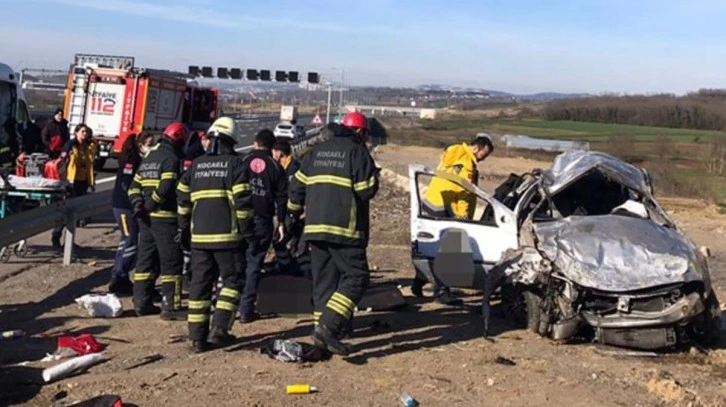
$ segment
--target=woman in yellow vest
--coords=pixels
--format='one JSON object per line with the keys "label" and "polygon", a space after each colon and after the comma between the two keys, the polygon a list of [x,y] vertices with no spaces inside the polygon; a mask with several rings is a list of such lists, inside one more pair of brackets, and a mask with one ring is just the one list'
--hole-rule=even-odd
{"label": "woman in yellow vest", "polygon": [[[422,201],[422,208],[425,214],[432,217],[441,218],[473,219],[476,206],[476,196],[451,181],[434,176]],[[485,135],[480,135],[468,143],[456,144],[446,148],[437,167],[441,171],[456,175],[467,180],[477,186],[479,176],[477,163],[484,160],[494,149],[491,139]],[[433,281],[435,302],[446,305],[456,305],[462,302],[453,296],[448,287],[441,285],[438,281]],[[418,297],[423,297],[422,287],[429,281],[416,275],[411,288],[412,293]]]}
{"label": "woman in yellow vest", "polygon": [[[94,167],[96,151],[96,144],[92,139],[91,130],[86,124],[80,124],[76,126],[74,133],[75,137],[67,142],[64,146],[61,155],[61,159],[65,162],[66,170],[66,179],[71,185],[71,193],[72,197],[78,197],[86,194],[89,189],[95,190],[95,180]],[[61,248],[61,238],[63,226],[54,228],[52,235],[52,246],[56,248]]]}

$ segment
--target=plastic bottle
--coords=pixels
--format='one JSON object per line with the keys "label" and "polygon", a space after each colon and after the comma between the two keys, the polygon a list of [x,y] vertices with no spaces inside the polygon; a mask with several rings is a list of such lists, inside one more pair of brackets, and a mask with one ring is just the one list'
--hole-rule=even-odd
{"label": "plastic bottle", "polygon": [[406,393],[405,392],[401,395],[400,399],[404,406],[409,407],[414,407],[418,406],[418,402],[412,397]]}
{"label": "plastic bottle", "polygon": [[9,330],[11,331],[6,331],[2,332],[2,339],[6,340],[10,340],[22,337],[23,337],[27,334],[24,331],[20,330]]}
{"label": "plastic bottle", "polygon": [[307,394],[317,392],[317,388],[313,386],[311,386],[307,384],[295,384],[291,385],[287,385],[287,394]]}

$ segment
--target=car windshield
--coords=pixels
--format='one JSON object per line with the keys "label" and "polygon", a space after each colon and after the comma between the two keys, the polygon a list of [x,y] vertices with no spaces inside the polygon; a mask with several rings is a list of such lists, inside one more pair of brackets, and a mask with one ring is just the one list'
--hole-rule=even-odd
{"label": "car windshield", "polygon": [[291,130],[292,128],[291,126],[281,125],[277,127],[279,128],[277,129],[282,130]]}

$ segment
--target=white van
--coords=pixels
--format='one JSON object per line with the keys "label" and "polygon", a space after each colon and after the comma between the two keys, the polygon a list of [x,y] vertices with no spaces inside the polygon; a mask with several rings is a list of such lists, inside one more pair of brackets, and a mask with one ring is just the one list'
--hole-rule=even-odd
{"label": "white van", "polygon": [[18,130],[25,130],[31,122],[31,118],[28,109],[27,102],[20,84],[18,76],[10,66],[0,63],[0,132],[2,135],[2,141],[6,143],[5,139],[7,136],[2,129],[2,127],[10,117],[16,118]]}

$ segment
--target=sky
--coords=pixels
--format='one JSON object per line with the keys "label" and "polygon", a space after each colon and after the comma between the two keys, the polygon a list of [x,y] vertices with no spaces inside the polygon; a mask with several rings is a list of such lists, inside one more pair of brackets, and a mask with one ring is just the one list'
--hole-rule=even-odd
{"label": "sky", "polygon": [[324,78],[339,81],[341,68],[346,85],[409,86],[432,84],[472,87],[520,93],[548,92],[631,93],[681,93],[702,88],[726,88],[726,0],[425,0],[208,0],[0,0],[3,22],[0,26],[0,61],[17,69],[32,68],[67,69],[76,52],[135,56],[137,66],[186,71],[189,65],[233,67],[322,73]]}

